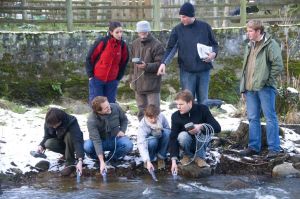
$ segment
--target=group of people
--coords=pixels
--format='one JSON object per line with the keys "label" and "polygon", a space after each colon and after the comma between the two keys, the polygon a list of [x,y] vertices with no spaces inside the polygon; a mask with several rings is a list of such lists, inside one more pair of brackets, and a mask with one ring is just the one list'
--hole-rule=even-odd
{"label": "group of people", "polygon": [[[88,117],[87,124],[90,139],[83,141],[83,135],[75,117],[55,108],[51,108],[46,115],[45,124],[45,136],[38,148],[38,152],[42,152],[46,149],[62,154],[66,162],[66,169],[74,165],[78,171],[82,173],[82,162],[85,154],[91,158],[99,160],[101,173],[105,170],[107,161],[117,161],[133,150],[133,142],[125,135],[128,123],[127,115],[116,102],[118,83],[122,78],[130,57],[133,58],[133,67],[130,73],[130,86],[135,92],[135,97],[139,112],[138,113],[139,126],[137,134],[137,146],[145,166],[149,171],[154,170],[153,162],[157,161],[157,168],[165,168],[165,161],[169,151],[171,160],[171,172],[177,172],[179,161],[183,166],[193,162],[200,167],[208,166],[205,160],[206,150],[210,140],[201,138],[221,131],[220,125],[212,115],[206,104],[208,97],[210,71],[213,67],[212,63],[218,53],[218,45],[210,25],[205,22],[196,19],[194,7],[191,3],[187,2],[181,6],[179,13],[181,22],[172,29],[166,50],[160,41],[151,34],[151,27],[149,22],[145,21],[138,22],[136,28],[139,37],[132,42],[131,49],[122,39],[122,25],[118,22],[112,22],[109,27],[108,36],[99,38],[91,48],[87,57],[86,71],[89,79],[89,101],[92,111]],[[247,24],[247,34],[250,42],[246,47],[241,82],[241,89],[242,97],[246,100],[249,123],[249,147],[239,153],[243,156],[257,154],[261,151],[260,111],[262,110],[266,119],[269,150],[268,157],[275,157],[280,151],[279,131],[275,108],[276,86],[276,79],[283,67],[280,46],[264,30],[262,23],[257,20],[250,20]],[[165,74],[166,66],[178,51],[181,91],[176,95],[175,100],[178,110],[171,115],[171,128],[166,118],[160,111],[160,99],[161,75]],[[200,58],[197,51],[198,42],[212,48],[205,58]],[[110,152],[105,158],[104,151]]]}

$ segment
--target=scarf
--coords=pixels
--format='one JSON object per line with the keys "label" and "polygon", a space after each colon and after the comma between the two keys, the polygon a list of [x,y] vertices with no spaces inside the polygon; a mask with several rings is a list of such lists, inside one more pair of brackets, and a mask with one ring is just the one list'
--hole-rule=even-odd
{"label": "scarf", "polygon": [[157,122],[154,124],[150,123],[147,119],[147,117],[145,117],[145,121],[148,126],[150,127],[151,131],[151,135],[157,138],[160,138],[162,135],[162,130],[163,128],[161,123],[158,119]]}

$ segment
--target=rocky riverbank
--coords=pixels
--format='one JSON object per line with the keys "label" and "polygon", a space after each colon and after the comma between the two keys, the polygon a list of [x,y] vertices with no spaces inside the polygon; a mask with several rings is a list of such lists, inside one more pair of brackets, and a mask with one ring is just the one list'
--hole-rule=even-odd
{"label": "rocky riverbank", "polygon": [[[226,174],[235,175],[239,174],[244,175],[264,175],[277,177],[292,176],[300,177],[299,164],[300,166],[300,136],[297,132],[282,127],[281,134],[281,146],[283,150],[281,155],[271,160],[265,160],[263,156],[267,153],[265,137],[263,143],[264,151],[258,156],[242,158],[236,153],[247,145],[247,134],[248,124],[242,121],[241,117],[235,117],[236,109],[231,105],[226,104],[217,109],[210,109],[222,126],[222,133],[214,136],[211,145],[211,149],[206,158],[210,168],[200,169],[192,163],[184,167],[180,166],[179,176],[198,178],[211,175]],[[61,177],[60,172],[63,167],[63,163],[58,163],[59,155],[50,151],[46,151],[47,159],[35,158],[30,155],[30,151],[35,150],[42,138],[43,134],[43,125],[46,108],[26,108],[26,112],[22,114],[15,113],[4,108],[0,108],[0,152],[1,156],[0,169],[0,183],[2,187],[13,186],[24,184],[28,184],[51,178]],[[134,151],[119,162],[108,163],[108,177],[126,176],[128,179],[148,174],[147,170],[143,167],[143,163],[137,152],[136,141],[136,132],[138,124],[138,120],[130,108],[131,104],[120,104],[126,110],[130,122],[128,127],[127,134],[134,143]],[[88,134],[86,124],[87,113],[89,109],[84,105],[79,103],[75,105],[68,105],[67,111],[74,113],[78,120],[81,128],[84,134],[84,139],[88,139]],[[86,157],[84,163],[85,165],[82,178],[90,176],[100,176],[97,163]],[[169,121],[171,115],[176,109],[170,108],[169,103],[162,102],[162,111]],[[167,161],[166,169],[157,171],[156,172],[157,177],[171,175],[170,170],[170,160]],[[75,179],[76,173],[74,172],[70,177]]]}

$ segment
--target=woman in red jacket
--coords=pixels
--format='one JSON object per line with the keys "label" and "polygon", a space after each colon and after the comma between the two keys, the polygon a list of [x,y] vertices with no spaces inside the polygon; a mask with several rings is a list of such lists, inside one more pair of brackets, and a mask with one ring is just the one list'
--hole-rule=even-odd
{"label": "woman in red jacket", "polygon": [[86,61],[86,71],[89,78],[89,104],[97,96],[106,96],[110,103],[115,103],[116,99],[117,89],[119,81],[123,77],[128,60],[129,59],[128,48],[126,44],[122,39],[123,30],[120,22],[110,22],[109,27],[108,36],[98,38],[93,45],[89,51]]}

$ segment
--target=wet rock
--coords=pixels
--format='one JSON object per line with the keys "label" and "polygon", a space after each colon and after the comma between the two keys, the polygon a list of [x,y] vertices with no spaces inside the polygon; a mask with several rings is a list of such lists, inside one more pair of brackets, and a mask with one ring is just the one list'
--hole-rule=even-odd
{"label": "wet rock", "polygon": [[63,168],[60,172],[61,176],[70,176],[70,175],[75,173],[76,169],[76,167],[72,165],[73,166],[67,166]]}
{"label": "wet rock", "polygon": [[[236,147],[242,148],[246,148],[248,144],[249,138],[248,139],[249,133],[249,124],[245,122],[241,122],[237,130],[232,134],[230,139],[236,142],[239,145]],[[267,144],[266,129],[266,125],[264,124],[261,125],[262,133],[262,149],[266,149],[268,145]],[[280,132],[279,132],[282,137],[284,137],[284,132],[280,127]]]}
{"label": "wet rock", "polygon": [[289,158],[290,161],[294,163],[299,163],[300,161],[300,154],[294,154],[296,155],[291,155]]}
{"label": "wet rock", "polygon": [[292,163],[286,163],[285,161],[285,163],[278,165],[273,168],[272,175],[274,177],[286,177],[293,176],[300,177],[300,171],[296,169],[293,167]]}
{"label": "wet rock", "polygon": [[[293,142],[296,144],[300,144],[300,140],[297,140]],[[298,134],[300,134],[299,132]]]}
{"label": "wet rock", "polygon": [[[298,134],[300,134],[300,124],[294,123],[296,124],[280,124],[281,127],[285,127],[286,128],[291,129]],[[299,119],[299,114],[297,116]],[[297,120],[299,120],[298,118]]]}
{"label": "wet rock", "polygon": [[223,154],[220,159],[220,165],[219,163],[216,169],[216,172],[222,174],[231,174],[246,175],[250,174],[261,175],[263,174],[270,173],[272,169],[269,166],[268,162],[260,161],[256,161],[256,163],[245,161],[241,158],[233,154]]}
{"label": "wet rock", "polygon": [[240,189],[244,189],[252,187],[247,183],[239,179],[235,179],[237,180],[234,180],[228,184],[226,185],[226,189],[233,190]]}
{"label": "wet rock", "polygon": [[202,168],[199,167],[193,163],[190,164],[186,166],[179,165],[179,174],[184,176],[187,177],[194,178],[198,178],[207,177],[212,175],[212,169],[210,167],[206,167]]}
{"label": "wet rock", "polygon": [[49,162],[45,160],[42,160],[40,161],[36,164],[34,168],[35,168],[40,171],[47,171],[49,169],[50,165],[50,163]]}
{"label": "wet rock", "polygon": [[300,162],[296,162],[298,163],[293,163],[293,167],[298,170],[300,171]]}
{"label": "wet rock", "polygon": [[6,173],[11,174],[17,174],[21,175],[22,174],[22,170],[21,170],[18,168],[12,168],[8,169]]}
{"label": "wet rock", "polygon": [[259,155],[248,157],[239,157],[241,156],[234,154],[236,153],[230,153],[224,152],[220,159],[220,163],[218,164],[216,169],[216,173],[225,174],[230,174],[247,175],[251,174],[258,175],[271,174],[272,170],[275,166],[283,163],[289,156],[288,154],[282,154],[279,156],[275,158],[266,161],[264,156],[257,156]]}

